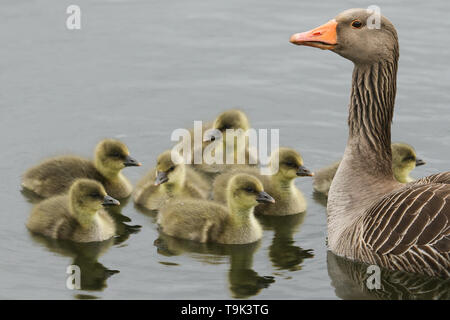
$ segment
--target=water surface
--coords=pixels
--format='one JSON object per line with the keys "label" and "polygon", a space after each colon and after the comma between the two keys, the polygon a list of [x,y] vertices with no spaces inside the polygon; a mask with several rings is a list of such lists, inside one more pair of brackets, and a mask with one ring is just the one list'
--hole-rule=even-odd
{"label": "water surface", "polygon": [[[135,183],[154,163],[156,156],[170,146],[170,134],[175,128],[192,127],[194,120],[209,120],[225,109],[237,107],[245,110],[255,128],[279,128],[281,145],[300,150],[308,168],[315,170],[339,159],[345,146],[347,133],[346,119],[352,64],[331,52],[291,45],[288,40],[292,33],[308,30],[325,22],[344,9],[377,4],[398,29],[401,48],[396,109],[393,127],[393,140],[411,143],[427,164],[412,172],[418,177],[450,169],[450,89],[448,1],[319,1],[218,0],[206,1],[95,0],[40,0],[28,1],[2,0],[0,4],[0,40],[0,147],[0,201],[2,205],[0,231],[0,298],[65,299],[82,298],[129,299],[195,299],[259,298],[264,299],[410,298],[448,298],[448,284],[396,275],[385,276],[384,291],[367,292],[363,285],[364,268],[326,254],[326,212],[322,200],[313,197],[311,179],[301,178],[296,183],[306,196],[309,207],[305,214],[277,220],[264,219],[264,238],[258,243],[239,247],[195,244],[164,237],[157,232],[154,214],[138,211],[130,200],[115,215],[120,227],[120,238],[98,244],[83,245],[56,242],[31,235],[24,226],[33,204],[20,191],[20,176],[28,167],[49,156],[72,153],[90,157],[97,142],[104,137],[118,137],[128,145],[133,155],[145,165],[140,168],[128,168],[123,172]],[[67,5],[77,3],[82,9],[82,31],[68,31],[65,26]],[[76,263],[85,271],[81,290],[66,289],[66,267]]]}

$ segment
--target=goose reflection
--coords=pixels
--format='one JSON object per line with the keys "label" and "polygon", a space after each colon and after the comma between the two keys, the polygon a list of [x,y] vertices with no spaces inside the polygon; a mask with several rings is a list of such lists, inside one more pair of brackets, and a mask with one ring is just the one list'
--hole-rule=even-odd
{"label": "goose reflection", "polygon": [[39,235],[32,235],[33,240],[45,246],[51,251],[60,255],[70,257],[73,259],[71,263],[73,265],[77,265],[81,271],[81,290],[92,291],[101,291],[107,287],[106,281],[111,276],[120,272],[117,270],[110,270],[98,261],[99,257],[105,253],[114,243],[114,238],[101,242],[79,243],[66,240],[58,240],[49,238]]}
{"label": "goose reflection", "polygon": [[381,284],[380,289],[368,289],[366,282],[370,274],[367,274],[368,265],[359,262],[355,262],[338,256],[328,250],[327,257],[328,273],[331,279],[331,283],[335,290],[337,296],[343,299],[390,299],[414,300],[423,299],[442,299],[446,300],[450,299],[450,280],[403,272],[401,271],[393,271],[385,269],[381,269],[380,279]]}
{"label": "goose reflection", "polygon": [[301,269],[303,261],[306,259],[315,257],[311,249],[305,250],[298,246],[294,245],[295,241],[293,238],[294,234],[298,231],[299,227],[304,221],[305,213],[300,213],[300,214],[281,216],[262,216],[258,218],[265,230],[274,230],[274,235],[271,246],[269,248],[269,256],[273,266],[279,270],[297,271]]}
{"label": "goose reflection", "polygon": [[[129,222],[132,220],[126,216],[122,215],[120,209],[127,203],[123,200],[121,205],[114,208],[108,208],[108,212],[115,221],[117,236],[108,240],[99,242],[75,242],[68,240],[53,239],[41,235],[30,233],[33,240],[38,243],[45,246],[50,251],[60,255],[72,258],[71,265],[77,265],[81,271],[81,279],[80,289],[87,291],[103,291],[107,286],[107,279],[120,271],[118,270],[109,269],[97,260],[108,251],[111,246],[120,244],[127,240],[131,234],[138,232],[142,226],[136,226],[128,225],[124,222]],[[78,294],[74,297],[81,299],[91,299],[97,297],[89,295]]]}
{"label": "goose reflection", "polygon": [[228,272],[229,288],[233,298],[248,298],[259,294],[263,289],[267,288],[276,281],[270,276],[260,276],[257,272],[253,270],[253,256],[260,246],[260,242],[242,245],[228,245],[212,243],[200,243],[187,240],[179,239],[160,233],[159,238],[155,240],[154,244],[157,248],[158,253],[165,256],[173,256],[185,254],[201,262],[205,263],[216,264],[221,263],[223,257],[230,257],[230,268]]}

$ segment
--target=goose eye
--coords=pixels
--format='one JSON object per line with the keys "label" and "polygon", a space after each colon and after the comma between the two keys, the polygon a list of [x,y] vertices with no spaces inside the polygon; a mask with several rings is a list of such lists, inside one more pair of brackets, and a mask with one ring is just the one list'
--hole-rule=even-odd
{"label": "goose eye", "polygon": [[256,191],[252,188],[250,187],[246,187],[248,188],[245,188],[245,192],[246,191],[250,193],[254,193]]}
{"label": "goose eye", "polygon": [[358,29],[362,27],[362,22],[358,20],[353,20],[351,24],[352,27]]}
{"label": "goose eye", "polygon": [[291,162],[287,162],[286,165],[290,167],[296,167],[296,165],[295,164]]}
{"label": "goose eye", "polygon": [[414,157],[410,156],[411,157],[407,157],[402,160],[406,162],[412,161],[416,161],[416,159]]}
{"label": "goose eye", "polygon": [[99,193],[92,193],[91,192],[90,197],[95,198],[100,198],[101,197]]}
{"label": "goose eye", "polygon": [[170,172],[174,170],[176,168],[173,166],[171,167],[166,171]]}

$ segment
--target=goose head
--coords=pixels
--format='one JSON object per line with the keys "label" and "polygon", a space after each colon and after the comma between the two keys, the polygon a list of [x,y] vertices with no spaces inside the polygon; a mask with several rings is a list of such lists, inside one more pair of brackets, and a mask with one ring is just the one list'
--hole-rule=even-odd
{"label": "goose head", "polygon": [[292,35],[289,41],[295,44],[315,47],[326,50],[331,50],[347,59],[359,64],[370,63],[382,60],[392,61],[398,57],[398,42],[396,30],[393,25],[388,19],[381,15],[376,15],[374,11],[367,9],[350,9],[341,13],[325,24],[309,31]]}
{"label": "goose head", "polygon": [[107,194],[102,184],[96,181],[88,179],[77,179],[72,185],[69,191],[69,196],[72,209],[75,214],[86,215],[86,214],[91,217],[103,206],[120,205],[120,202]]}
{"label": "goose head", "polygon": [[394,175],[396,179],[400,182],[405,183],[413,181],[413,179],[409,175],[412,170],[417,166],[423,165],[426,163],[417,157],[414,148],[408,144],[404,143],[393,143],[391,147],[392,149],[392,163]]}
{"label": "goose head", "polygon": [[[225,139],[226,130],[231,129],[236,130],[240,129],[244,132],[248,130],[250,126],[248,119],[246,115],[243,111],[235,109],[231,109],[233,110],[228,110],[222,113],[217,117],[213,123],[212,128],[215,131],[219,131],[224,139]],[[214,134],[214,131],[210,135],[209,140],[213,141],[217,138]]]}
{"label": "goose head", "polygon": [[167,150],[158,156],[157,160],[156,171],[156,175],[154,185],[158,186],[165,183],[177,184],[181,184],[184,180],[185,174],[185,167],[181,157],[177,153],[172,154],[171,150]]}
{"label": "goose head", "polygon": [[303,160],[301,156],[298,152],[293,149],[289,148],[279,148],[271,157],[271,166],[273,171],[275,171],[275,162],[278,158],[278,171],[274,174],[276,175],[284,180],[292,180],[298,177],[305,176],[313,176],[313,173],[304,166]]}
{"label": "goose head", "polygon": [[248,210],[254,207],[260,203],[275,203],[275,201],[269,194],[264,191],[262,183],[255,177],[247,174],[237,174],[231,178],[228,184],[228,197],[229,201],[233,207],[243,210]]}
{"label": "goose head", "polygon": [[97,146],[95,150],[95,165],[98,170],[103,174],[108,177],[113,177],[119,173],[123,168],[133,166],[141,166],[140,162],[130,156],[130,152],[125,144],[117,140],[109,139],[105,139],[100,142]]}

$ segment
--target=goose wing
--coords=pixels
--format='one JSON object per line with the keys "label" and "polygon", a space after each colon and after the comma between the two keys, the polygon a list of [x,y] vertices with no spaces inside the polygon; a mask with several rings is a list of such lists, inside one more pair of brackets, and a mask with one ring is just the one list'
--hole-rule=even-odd
{"label": "goose wing", "polygon": [[387,195],[371,207],[364,219],[364,226],[363,239],[369,248],[379,254],[384,255],[388,254],[399,255],[409,251],[417,253],[422,259],[432,258],[435,263],[439,261],[449,264],[450,244],[450,171],[428,177],[407,185],[403,188]]}

